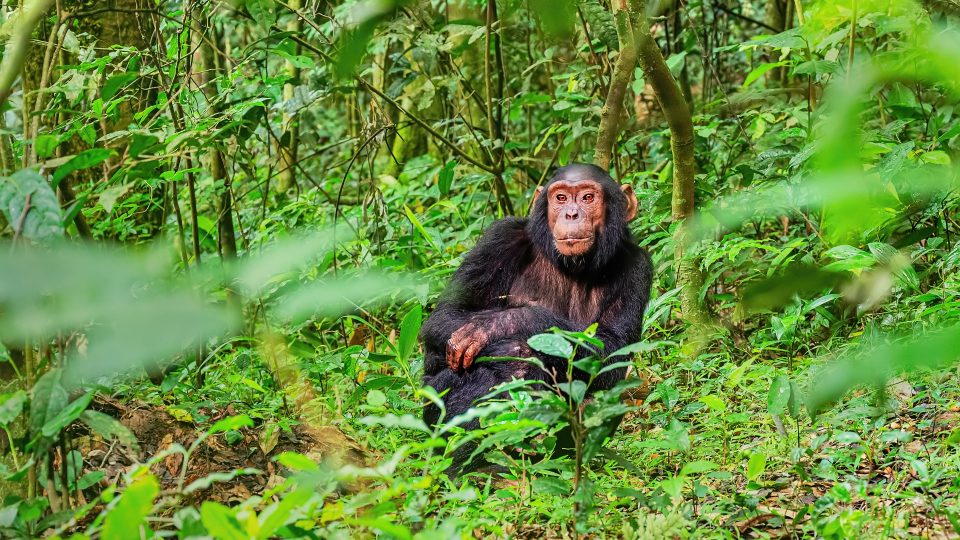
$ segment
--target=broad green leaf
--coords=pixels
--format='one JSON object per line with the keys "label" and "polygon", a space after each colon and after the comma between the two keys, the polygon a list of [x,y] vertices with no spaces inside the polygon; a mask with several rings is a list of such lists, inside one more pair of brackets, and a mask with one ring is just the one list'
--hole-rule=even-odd
{"label": "broad green leaf", "polygon": [[570,396],[574,403],[578,404],[583,402],[587,388],[587,384],[579,380],[575,380],[565,383],[561,383],[557,385],[561,390]]}
{"label": "broad green leaf", "polygon": [[65,178],[70,174],[76,171],[90,168],[100,164],[114,154],[114,151],[104,148],[92,148],[82,152],[64,164],[57,168],[53,175],[52,181],[54,185],[59,185],[60,181]]}
{"label": "broad green leaf", "polygon": [[208,431],[209,434],[214,434],[234,430],[238,430],[242,428],[250,428],[254,426],[253,422],[249,416],[241,414],[224,418],[215,423]]}
{"label": "broad green leaf", "polygon": [[680,476],[688,476],[692,474],[698,474],[717,469],[719,467],[716,463],[708,461],[696,461],[685,464],[680,471]]}
{"label": "broad green leaf", "polygon": [[205,501],[201,506],[201,520],[210,535],[219,540],[249,540],[250,536],[246,533],[230,509],[218,503],[210,501]]}
{"label": "broad green leaf", "polygon": [[319,470],[318,464],[309,458],[301,454],[293,452],[284,452],[276,457],[276,461],[281,465],[293,471],[315,471]]}
{"label": "broad green leaf", "polygon": [[685,64],[685,59],[687,55],[687,51],[683,51],[672,54],[666,61],[667,66],[671,73],[675,78],[679,78],[682,70]]}
{"label": "broad green leaf", "polygon": [[540,494],[547,495],[568,496],[572,492],[572,487],[569,482],[561,478],[548,476],[542,476],[534,478],[532,485],[533,491]]}
{"label": "broad green leaf", "polygon": [[61,410],[51,419],[46,422],[42,427],[41,432],[44,437],[53,438],[63,429],[79,417],[86,410],[93,398],[93,392],[87,392],[85,395],[73,401],[65,408]]}
{"label": "broad green leaf", "polygon": [[27,392],[20,390],[13,393],[0,395],[0,426],[8,426],[20,416],[27,400]]}
{"label": "broad green leaf", "polygon": [[38,157],[44,159],[51,157],[54,153],[59,142],[59,138],[57,135],[47,134],[42,134],[37,136],[34,142],[34,147]]}
{"label": "broad green leaf", "polygon": [[108,101],[118,94],[123,88],[125,86],[137,79],[138,75],[139,74],[127,72],[110,76],[103,85],[101,91],[101,96],[104,101]]}
{"label": "broad green leaf", "polygon": [[56,417],[67,405],[69,395],[61,383],[63,373],[62,369],[52,369],[43,375],[35,384],[31,392],[30,426],[32,435],[35,437],[41,434],[45,425]]}
{"label": "broad green leaf", "polygon": [[273,538],[277,530],[288,522],[294,514],[294,510],[301,508],[309,501],[314,494],[311,490],[305,489],[297,489],[282,496],[280,501],[272,504],[262,511],[258,517],[260,526],[257,537],[262,539]]}
{"label": "broad green leaf", "polygon": [[767,457],[764,452],[757,451],[751,455],[748,461],[747,472],[747,477],[749,481],[755,481],[765,472]]}
{"label": "broad green leaf", "polygon": [[789,378],[784,375],[779,375],[773,380],[769,390],[767,400],[768,410],[771,415],[781,415],[788,405],[790,398],[791,384]]}
{"label": "broad green leaf", "polygon": [[401,323],[397,347],[400,360],[405,362],[409,359],[416,345],[418,336],[422,322],[422,307],[417,303],[404,317]]}
{"label": "broad green leaf", "polygon": [[699,400],[705,404],[710,409],[714,411],[720,412],[724,412],[726,409],[726,405],[724,401],[719,397],[712,394],[700,396]]}
{"label": "broad green leaf", "polygon": [[[311,262],[319,259],[326,255],[332,247],[335,238],[332,230],[324,230],[310,235],[294,235],[271,244],[247,257],[240,263],[236,273],[238,283],[243,287],[244,292],[252,296],[260,294],[270,285],[292,278],[309,266]],[[338,233],[335,239],[339,241],[346,241],[352,238],[346,233]]]}
{"label": "broad green leaf", "polygon": [[105,540],[127,540],[131,538],[152,537],[149,532],[145,535],[140,532],[142,526],[148,531],[145,520],[153,508],[153,501],[159,493],[159,484],[154,476],[147,474],[134,481],[121,495],[119,501],[116,506],[107,512],[102,531],[100,537]]}
{"label": "broad green leaf", "polygon": [[139,444],[134,434],[131,430],[114,418],[101,412],[93,410],[85,410],[79,419],[84,423],[95,433],[106,440],[115,439],[121,444],[134,450],[139,452]]}
{"label": "broad green leaf", "polygon": [[248,12],[253,19],[265,29],[269,29],[276,21],[277,17],[276,10],[276,6],[274,0],[246,0],[245,4]]}
{"label": "broad green leaf", "polygon": [[553,356],[563,358],[571,358],[573,355],[573,347],[569,341],[561,335],[555,334],[540,334],[530,337],[527,341],[529,346],[539,352]]}
{"label": "broad green leaf", "polygon": [[23,169],[8,177],[0,179],[0,209],[9,225],[23,237],[36,241],[42,241],[62,238],[64,233],[60,204],[55,193],[44,177],[32,169]]}
{"label": "broad green leaf", "polygon": [[896,337],[902,341],[880,346],[869,343],[841,354],[813,372],[810,377],[811,383],[806,389],[806,408],[813,417],[835,403],[854,387],[862,385],[880,388],[896,374],[951,365],[958,361],[956,350],[960,350],[960,326],[955,325],[933,332],[919,332],[905,336],[887,336],[885,340],[889,343]]}

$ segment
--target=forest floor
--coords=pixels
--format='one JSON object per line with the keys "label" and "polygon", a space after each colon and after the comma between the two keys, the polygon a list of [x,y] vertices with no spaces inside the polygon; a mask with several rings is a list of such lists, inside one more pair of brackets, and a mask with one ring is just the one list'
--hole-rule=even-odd
{"label": "forest floor", "polygon": [[[678,419],[696,402],[695,380],[686,375],[689,384],[662,385],[634,412],[630,413],[609,445],[624,461],[597,459],[590,466],[598,486],[596,508],[603,535],[616,536],[623,520],[639,511],[637,499],[655,498],[664,480],[682,478],[684,499],[693,507],[684,525],[692,537],[796,538],[808,536],[813,525],[822,530],[825,519],[831,519],[838,537],[886,538],[890,537],[959,538],[960,524],[954,511],[960,486],[960,392],[955,371],[918,375],[910,382],[898,379],[888,387],[884,414],[877,416],[876,394],[860,391],[840,411],[823,423],[774,419],[763,409],[764,396],[738,395],[735,387],[719,397],[738,411],[722,420],[705,408],[690,412],[684,433],[660,420],[669,408]],[[162,399],[153,402],[100,397],[93,408],[117,418],[136,435],[137,445],[125,445],[78,433],[76,440],[88,472],[103,471],[102,486],[106,486],[147,458],[163,489],[191,486],[185,505],[212,499],[230,506],[282,486],[285,473],[275,459],[284,452],[296,452],[313,459],[374,465],[392,452],[375,433],[363,433],[343,417],[325,426],[292,422],[289,429],[278,428],[283,418],[263,418],[254,426],[202,439],[185,467],[182,454],[167,452],[173,445],[191,446],[209,423],[244,411],[238,403],[212,407],[209,402],[164,404]],[[532,493],[524,481],[478,483],[486,499],[482,505],[504,508],[499,531],[518,538],[569,537],[565,524],[550,522],[549,505],[542,507],[543,520],[532,519],[527,512],[512,522],[510,509]],[[342,494],[356,494],[371,487],[363,483],[344,487]],[[477,539],[492,533],[480,522],[474,532]],[[691,473],[682,472],[692,463],[708,464]],[[763,466],[755,466],[755,455],[763,455]],[[665,373],[668,382],[681,373]]]}

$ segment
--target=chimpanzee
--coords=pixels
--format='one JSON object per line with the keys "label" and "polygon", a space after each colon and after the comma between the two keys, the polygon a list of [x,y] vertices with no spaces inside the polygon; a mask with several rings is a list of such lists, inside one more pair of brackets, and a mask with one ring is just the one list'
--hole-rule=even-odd
{"label": "chimpanzee", "polygon": [[[578,332],[598,322],[597,335],[608,353],[639,340],[653,275],[649,255],[632,239],[627,223],[636,216],[638,203],[631,185],[619,185],[602,168],[587,164],[573,164],[557,169],[545,186],[537,188],[530,218],[504,218],[491,225],[457,271],[432,314],[423,325],[421,335],[425,350],[424,383],[445,394],[446,421],[464,412],[497,385],[515,378],[552,382],[553,378],[535,365],[520,361],[473,362],[479,357],[537,357],[561,381],[566,378],[567,360],[537,353],[529,348],[527,339],[554,327]],[[603,373],[595,379],[589,391],[609,389],[625,377],[625,367]],[[440,409],[429,403],[424,410],[424,421],[433,426],[440,420]],[[471,449],[455,452],[452,473],[462,471]],[[586,373],[574,370],[574,377],[586,380]],[[477,429],[477,420],[463,426],[467,429]]]}

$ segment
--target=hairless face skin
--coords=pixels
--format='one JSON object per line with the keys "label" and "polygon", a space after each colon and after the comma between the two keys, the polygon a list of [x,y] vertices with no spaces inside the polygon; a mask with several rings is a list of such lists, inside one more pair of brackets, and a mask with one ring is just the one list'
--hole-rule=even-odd
{"label": "hairless face skin", "polygon": [[[588,175],[577,171],[565,175],[548,186],[546,190],[548,208],[547,213],[548,225],[552,233],[557,251],[563,256],[572,257],[582,256],[590,251],[605,224],[605,208],[604,191],[599,182]],[[626,184],[620,187],[627,199],[627,221],[636,216],[637,202],[631,186]],[[535,194],[535,199],[543,194],[544,188],[538,187]]]}

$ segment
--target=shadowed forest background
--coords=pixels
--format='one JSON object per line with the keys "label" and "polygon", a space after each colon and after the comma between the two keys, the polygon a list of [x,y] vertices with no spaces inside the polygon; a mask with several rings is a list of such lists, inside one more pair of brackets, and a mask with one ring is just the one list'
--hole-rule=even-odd
{"label": "shadowed forest background", "polygon": [[[960,536],[960,255],[957,188],[960,183],[960,4],[955,0],[346,0],[9,0],[0,2],[0,104],[0,537],[165,538],[954,538]],[[611,353],[631,364],[628,383],[591,401],[571,383],[553,393],[509,382],[496,400],[470,412],[484,427],[469,434],[453,423],[431,429],[419,418],[425,402],[440,399],[421,383],[420,326],[467,251],[494,220],[527,213],[534,191],[556,167],[574,162],[598,163],[639,196],[639,215],[630,228],[653,259],[655,278],[642,342]],[[471,439],[509,474],[447,479],[450,451]],[[530,346],[566,359],[592,339],[590,330],[539,335]],[[577,454],[555,452],[557,431],[571,425]],[[620,430],[607,441],[597,435],[602,420],[625,413]]]}

